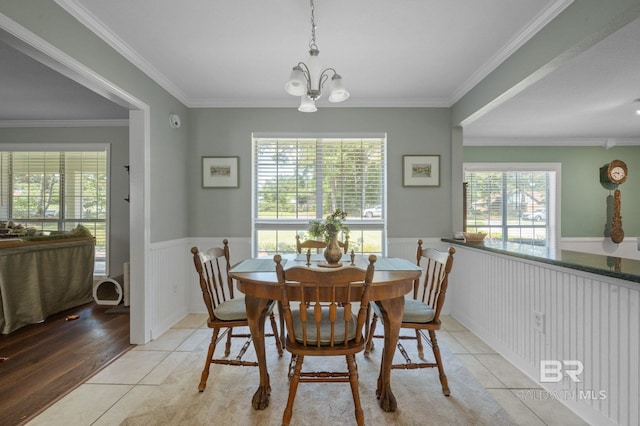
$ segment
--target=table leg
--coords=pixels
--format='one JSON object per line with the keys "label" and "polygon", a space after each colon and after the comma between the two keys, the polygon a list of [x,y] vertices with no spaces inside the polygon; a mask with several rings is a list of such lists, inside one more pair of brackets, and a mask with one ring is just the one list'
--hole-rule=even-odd
{"label": "table leg", "polygon": [[245,299],[247,318],[257,358],[260,375],[260,384],[252,399],[252,405],[255,410],[263,410],[269,405],[270,385],[270,380],[266,363],[265,340],[265,329],[264,331],[266,317],[270,301],[246,295]]}
{"label": "table leg", "polygon": [[404,297],[400,297],[375,302],[379,307],[382,314],[381,320],[384,327],[384,345],[377,390],[376,394],[380,401],[381,408],[386,412],[392,412],[396,411],[397,405],[396,399],[391,389],[390,379],[391,373],[391,367],[399,336],[401,323],[404,309]]}

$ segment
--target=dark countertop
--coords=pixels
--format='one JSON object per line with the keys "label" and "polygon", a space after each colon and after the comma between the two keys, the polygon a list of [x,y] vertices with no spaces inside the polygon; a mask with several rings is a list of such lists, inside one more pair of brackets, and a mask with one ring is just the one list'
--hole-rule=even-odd
{"label": "dark countertop", "polygon": [[442,241],[449,243],[492,252],[555,265],[634,282],[640,283],[640,260],[631,259],[566,250],[553,250],[546,247],[525,244],[486,240],[480,243],[467,243],[463,240],[459,240],[451,238],[443,238]]}

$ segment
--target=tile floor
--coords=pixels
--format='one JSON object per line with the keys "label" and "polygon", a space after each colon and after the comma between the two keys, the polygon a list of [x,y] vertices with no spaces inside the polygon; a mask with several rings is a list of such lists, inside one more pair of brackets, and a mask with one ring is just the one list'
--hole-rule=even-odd
{"label": "tile floor", "polygon": [[[84,426],[119,425],[138,404],[174,370],[173,366],[177,365],[210,338],[210,331],[206,326],[206,315],[190,314],[156,340],[146,345],[137,346],[59,401],[30,422],[28,426],[47,425]],[[551,399],[522,398],[528,390],[541,389],[536,384],[453,318],[446,316],[443,320],[443,329],[438,334],[441,344],[447,347],[512,418],[517,425],[585,425],[586,423],[559,402]]]}

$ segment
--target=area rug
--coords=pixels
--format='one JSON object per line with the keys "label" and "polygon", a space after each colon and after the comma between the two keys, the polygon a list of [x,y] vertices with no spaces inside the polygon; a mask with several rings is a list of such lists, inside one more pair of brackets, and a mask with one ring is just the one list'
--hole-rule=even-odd
{"label": "area rug", "polygon": [[[197,388],[206,353],[206,346],[185,355],[182,364],[173,371],[122,424],[126,426],[169,425],[280,425],[288,391],[287,370],[289,362],[289,353],[278,359],[272,339],[267,339],[267,359],[272,389],[269,406],[264,410],[256,411],[251,408],[251,399],[259,383],[258,369],[254,367],[236,367],[212,365],[207,387],[203,393],[199,393]],[[511,425],[515,424],[505,412],[445,346],[440,345],[452,395],[446,398],[442,393],[437,369],[407,370],[392,370],[392,388],[398,402],[398,411],[388,414],[381,409],[375,396],[376,382],[380,364],[382,340],[376,338],[377,346],[368,358],[358,353],[357,361],[360,380],[359,389],[366,425]],[[356,425],[349,383],[300,383],[293,410],[292,425]],[[344,357],[324,358],[305,358],[305,368],[319,371],[343,368]],[[250,349],[244,359],[256,356]],[[418,357],[407,348],[410,356]]]}

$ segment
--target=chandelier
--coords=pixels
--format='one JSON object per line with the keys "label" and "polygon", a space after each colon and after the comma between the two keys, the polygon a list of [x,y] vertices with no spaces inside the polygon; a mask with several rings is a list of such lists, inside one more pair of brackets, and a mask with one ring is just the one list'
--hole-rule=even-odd
{"label": "chandelier", "polygon": [[314,102],[322,96],[322,89],[332,73],[330,84],[330,92],[328,100],[331,102],[341,102],[347,99],[350,95],[343,86],[342,81],[342,77],[332,68],[327,68],[323,70],[318,56],[319,52],[316,42],[316,30],[315,17],[314,13],[315,9],[314,0],[310,0],[311,12],[311,39],[309,45],[309,57],[307,62],[299,62],[292,70],[289,81],[286,83],[285,88],[288,94],[301,97],[301,103],[298,110],[302,112],[315,112],[317,109]]}

